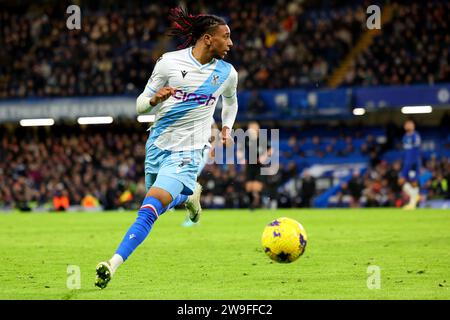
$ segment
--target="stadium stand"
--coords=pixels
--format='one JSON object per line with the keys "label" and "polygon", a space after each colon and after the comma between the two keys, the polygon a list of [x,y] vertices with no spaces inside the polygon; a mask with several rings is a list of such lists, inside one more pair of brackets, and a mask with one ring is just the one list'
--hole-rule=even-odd
{"label": "stadium stand", "polygon": [[367,50],[357,58],[352,67],[345,76],[344,85],[362,85],[366,86],[385,85],[406,85],[414,83],[427,83],[431,85],[437,83],[450,81],[450,53],[449,49],[450,41],[450,26],[447,18],[450,14],[450,3],[446,1],[428,1],[420,2],[412,1],[405,5],[393,2],[394,12],[394,17],[392,21],[383,27],[382,35],[376,38]]}
{"label": "stadium stand", "polygon": [[[0,98],[58,96],[79,96],[129,94],[137,94],[147,81],[155,62],[163,51],[175,49],[175,45],[163,35],[168,26],[166,17],[169,8],[177,4],[172,0],[159,5],[144,2],[141,10],[104,6],[101,11],[93,4],[83,3],[83,28],[69,33],[65,31],[65,21],[58,18],[65,9],[64,3],[43,5],[3,11],[0,15],[2,25],[1,56]],[[324,9],[319,1],[313,6],[303,6],[301,1],[279,1],[274,5],[264,1],[241,2],[232,0],[225,4],[200,2],[189,6],[194,10],[201,10],[220,14],[230,21],[235,47],[228,58],[239,70],[240,89],[265,89],[321,87],[359,39],[365,27],[367,1],[344,2],[337,9],[329,10],[330,3]],[[382,34],[356,61],[345,77],[344,86],[364,85],[428,83],[450,82],[449,26],[445,17],[449,15],[449,3],[445,1],[409,1],[407,5],[400,1],[391,1],[394,7],[394,18],[385,26]],[[410,26],[415,26],[406,33],[401,31]],[[240,12],[233,11],[239,2]]]}

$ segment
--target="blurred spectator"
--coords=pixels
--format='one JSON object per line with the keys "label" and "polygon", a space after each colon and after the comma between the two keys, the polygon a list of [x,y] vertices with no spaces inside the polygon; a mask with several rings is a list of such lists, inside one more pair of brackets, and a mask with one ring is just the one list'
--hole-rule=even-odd
{"label": "blurred spectator", "polygon": [[316,194],[316,181],[314,177],[307,171],[306,170],[303,177],[301,180],[301,186],[297,186],[299,187],[301,200],[300,206],[303,207],[311,207],[312,205],[312,200],[313,198]]}
{"label": "blurred spectator", "polygon": [[363,189],[364,187],[364,182],[361,176],[360,175],[359,171],[354,171],[353,174],[352,178],[349,180],[348,185],[348,190],[349,194],[352,198],[352,201],[351,206],[354,207],[359,207]]}
{"label": "blurred spectator", "polygon": [[262,155],[262,147],[259,139],[260,127],[257,122],[250,122],[247,129],[249,134],[248,139],[245,139],[245,143],[242,147],[244,148],[245,160],[246,181],[245,186],[245,190],[249,199],[249,205],[250,209],[253,209],[261,207],[262,203],[261,195],[264,185],[263,179],[261,173],[262,164],[261,159]]}
{"label": "blurred spectator", "polygon": [[66,211],[69,207],[70,202],[69,201],[69,197],[67,196],[67,192],[62,191],[58,191],[53,198],[53,202],[54,210],[57,211]]}
{"label": "blurred spectator", "polygon": [[99,202],[97,198],[90,193],[89,193],[85,195],[81,201],[81,203],[82,207],[86,210],[93,210],[99,208]]}
{"label": "blurred spectator", "polygon": [[401,186],[399,183],[400,174],[401,170],[401,161],[397,161],[393,163],[392,167],[390,167],[386,174],[385,179],[386,177],[388,186],[396,196],[397,197],[400,195],[401,191]]}
{"label": "blurred spectator", "polygon": [[430,184],[429,189],[429,194],[428,194],[430,199],[446,199],[450,198],[449,195],[449,182],[439,171],[433,178]]}

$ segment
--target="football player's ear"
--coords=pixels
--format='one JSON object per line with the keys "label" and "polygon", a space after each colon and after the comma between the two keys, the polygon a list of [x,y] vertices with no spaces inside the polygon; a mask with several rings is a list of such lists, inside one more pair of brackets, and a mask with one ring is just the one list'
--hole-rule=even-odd
{"label": "football player's ear", "polygon": [[204,37],[205,44],[209,46],[210,44],[211,46],[211,35],[207,34],[205,34]]}

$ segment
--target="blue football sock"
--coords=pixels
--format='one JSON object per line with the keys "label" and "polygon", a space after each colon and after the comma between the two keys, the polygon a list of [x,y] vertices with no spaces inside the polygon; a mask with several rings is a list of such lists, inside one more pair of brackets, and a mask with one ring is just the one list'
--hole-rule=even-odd
{"label": "blue football sock", "polygon": [[159,216],[165,211],[160,201],[153,197],[146,197],[138,213],[138,217],[134,223],[129,229],[118,248],[116,254],[120,255],[123,259],[124,262],[129,256],[142,242],[148,235],[154,223]]}
{"label": "blue football sock", "polygon": [[188,196],[180,194],[164,209],[164,212],[178,205],[183,203],[187,200]]}

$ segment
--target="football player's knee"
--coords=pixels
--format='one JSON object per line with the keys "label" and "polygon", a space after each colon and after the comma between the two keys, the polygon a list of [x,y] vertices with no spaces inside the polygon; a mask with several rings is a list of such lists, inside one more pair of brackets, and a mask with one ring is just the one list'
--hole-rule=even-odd
{"label": "football player's knee", "polygon": [[171,194],[165,190],[160,187],[156,186],[152,186],[147,193],[146,197],[152,197],[158,200],[163,206],[167,206],[172,200]]}

